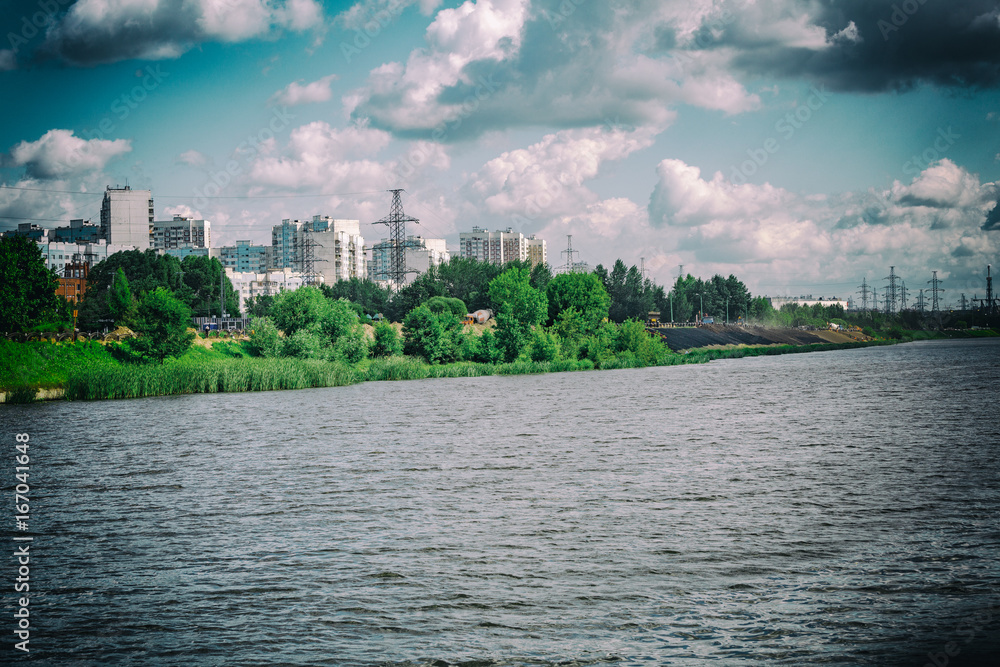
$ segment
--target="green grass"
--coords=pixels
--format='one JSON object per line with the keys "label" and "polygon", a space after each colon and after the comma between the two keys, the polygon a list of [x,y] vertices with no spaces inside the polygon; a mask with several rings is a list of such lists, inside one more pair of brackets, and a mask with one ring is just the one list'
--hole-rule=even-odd
{"label": "green grass", "polygon": [[199,393],[262,391],[341,386],[367,381],[386,381],[434,378],[533,374],[600,369],[634,368],[649,365],[664,366],[707,362],[711,360],[854,348],[892,344],[897,341],[878,341],[866,343],[827,343],[801,346],[787,345],[691,350],[683,354],[667,353],[654,364],[646,364],[629,354],[605,360],[596,366],[591,360],[558,360],[550,362],[517,361],[501,364],[462,362],[443,365],[430,365],[411,357],[367,359],[355,366],[339,362],[291,359],[269,359],[249,357],[241,342],[220,341],[210,349],[195,345],[182,357],[162,364],[136,365],[119,363],[98,343],[55,344],[49,343],[11,343],[0,341],[3,362],[2,371],[9,402],[29,402],[34,400],[36,386],[64,387],[66,399],[91,400]]}

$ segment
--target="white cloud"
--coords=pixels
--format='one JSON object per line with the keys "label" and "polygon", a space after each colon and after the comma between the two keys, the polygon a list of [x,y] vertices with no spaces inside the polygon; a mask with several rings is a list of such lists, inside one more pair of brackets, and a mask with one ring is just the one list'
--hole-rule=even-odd
{"label": "white cloud", "polygon": [[178,157],[178,162],[192,166],[203,166],[209,163],[209,158],[197,150],[192,149],[180,154]]}
{"label": "white cloud", "polygon": [[25,166],[28,175],[33,178],[48,179],[62,178],[101,170],[109,160],[132,150],[131,142],[125,139],[109,140],[97,139],[85,140],[75,136],[72,130],[52,129],[35,142],[22,141],[10,150],[11,161],[14,166]]}
{"label": "white cloud", "polygon": [[264,37],[277,30],[285,29],[299,31],[310,29],[324,30],[322,6],[313,0],[286,0],[283,4],[264,0],[79,0],[49,29],[43,49],[73,64],[90,65],[115,62],[132,58],[155,59],[176,58],[196,44],[208,41],[235,42]]}
{"label": "white cloud", "polygon": [[331,83],[338,78],[334,73],[302,86],[301,80],[293,82],[280,91],[273,94],[268,103],[275,106],[292,106],[310,103],[322,102],[330,100],[332,95],[331,88]]}

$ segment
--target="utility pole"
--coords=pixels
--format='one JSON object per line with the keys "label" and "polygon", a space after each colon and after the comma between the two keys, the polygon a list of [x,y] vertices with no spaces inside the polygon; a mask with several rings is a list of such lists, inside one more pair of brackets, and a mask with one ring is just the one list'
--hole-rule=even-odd
{"label": "utility pole", "polygon": [[866,278],[863,278],[862,286],[859,286],[862,303],[862,311],[868,310],[869,290],[869,286],[867,285]]}
{"label": "utility pole", "polygon": [[699,292],[700,305],[699,320],[700,324],[703,319],[704,314],[703,301],[703,294]]}
{"label": "utility pole", "polygon": [[726,302],[726,324],[728,327],[729,323],[729,297],[727,297]]}
{"label": "utility pole", "polygon": [[407,272],[405,256],[405,249],[411,245],[416,248],[417,243],[409,244],[406,239],[405,224],[411,222],[419,224],[419,220],[404,213],[400,194],[404,189],[392,189],[392,202],[389,215],[375,222],[374,224],[384,224],[388,226],[391,244],[389,268],[387,272],[393,289],[397,292],[402,286]]}
{"label": "utility pole", "polygon": [[566,273],[570,273],[574,272],[574,253],[579,254],[579,251],[573,250],[571,240],[572,236],[571,234],[567,236],[567,249],[560,254],[566,254],[566,264],[564,270]]}
{"label": "utility pole", "polygon": [[670,311],[670,321],[672,325],[674,321],[673,310],[673,298],[672,290],[669,295]]}
{"label": "utility pole", "polygon": [[939,287],[940,283],[939,279],[937,277],[937,271],[932,271],[932,280],[927,282],[932,285],[931,291],[932,297],[931,313],[937,313],[939,309],[939,293],[946,291]]}
{"label": "utility pole", "polygon": [[897,289],[896,282],[898,277],[895,275],[894,266],[890,266],[890,275],[884,279],[889,280],[889,284],[887,288],[885,300],[885,311],[887,315],[891,315],[895,313],[895,309],[897,297]]}
{"label": "utility pole", "polygon": [[219,330],[221,333],[222,324],[222,320],[225,316],[224,309],[224,301],[225,295],[224,291],[225,279],[225,271],[220,256],[220,315]]}

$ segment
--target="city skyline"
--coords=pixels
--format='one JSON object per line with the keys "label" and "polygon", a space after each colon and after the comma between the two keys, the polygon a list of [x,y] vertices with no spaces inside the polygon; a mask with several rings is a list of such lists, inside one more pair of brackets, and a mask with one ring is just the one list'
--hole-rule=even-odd
{"label": "city skyline", "polygon": [[1,112],[0,227],[7,231],[30,219],[50,228],[80,217],[97,221],[106,184],[152,190],[157,221],[180,215],[213,221],[213,246],[248,239],[264,243],[276,221],[324,215],[361,220],[364,238],[382,238],[374,223],[389,211],[389,188],[404,188],[405,211],[421,221],[406,232],[458,242],[458,234],[477,226],[545,237],[553,265],[567,233],[589,264],[644,261],[648,277],[669,286],[682,263],[693,275],[736,274],[756,293],[854,295],[863,278],[880,288],[889,266],[919,286],[936,270],[950,301],[983,290],[986,266],[998,257],[1000,178],[1000,3],[977,1],[955,7],[916,2],[609,3],[511,0],[330,3],[296,0],[278,6],[251,0],[200,0],[174,12],[165,0],[142,6],[80,0],[73,5],[15,2],[7,44],[0,44],[0,79],[22,97]]}

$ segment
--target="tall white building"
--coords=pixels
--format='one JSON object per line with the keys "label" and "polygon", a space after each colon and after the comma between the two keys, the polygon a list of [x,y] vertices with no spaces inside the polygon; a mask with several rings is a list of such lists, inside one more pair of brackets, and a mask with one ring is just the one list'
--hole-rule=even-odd
{"label": "tall white building", "polygon": [[360,221],[348,219],[336,219],[329,216],[314,215],[311,221],[286,220],[272,228],[272,245],[270,269],[288,268],[298,272],[306,272],[308,256],[313,257],[313,269],[323,282],[330,284],[339,280],[347,280],[353,277],[362,278],[366,275],[366,262],[364,250],[364,239],[360,233]]}
{"label": "tall white building", "polygon": [[496,264],[502,264],[512,261],[520,261],[531,260],[532,265],[547,261],[546,245],[544,240],[533,237],[526,238],[521,232],[514,232],[512,228],[491,232],[479,227],[473,227],[473,231],[460,233],[460,256],[471,258]]}
{"label": "tall white building", "polygon": [[[406,274],[406,282],[410,282],[419,275],[428,271],[431,266],[436,266],[449,261],[450,256],[444,239],[426,239],[420,236],[408,236],[404,250],[404,261],[406,269],[414,272]],[[368,279],[375,281],[388,282],[390,278],[391,264],[391,257],[393,245],[391,240],[383,238],[372,247],[372,256],[368,266]]]}
{"label": "tall white building", "polygon": [[247,301],[259,295],[274,296],[285,290],[295,290],[303,285],[303,275],[299,272],[295,272],[289,269],[285,269],[262,272],[235,272],[228,267],[224,270],[234,289],[240,296],[240,308],[243,313],[247,313]]}
{"label": "tall white building", "polygon": [[171,221],[153,221],[152,226],[152,248],[157,249],[163,249],[184,247],[211,248],[211,222],[204,220],[195,220],[175,215]]}
{"label": "tall white building", "polygon": [[109,245],[130,245],[141,251],[151,247],[153,220],[153,201],[150,190],[133,190],[127,185],[122,188],[107,186],[101,208],[101,235]]}

